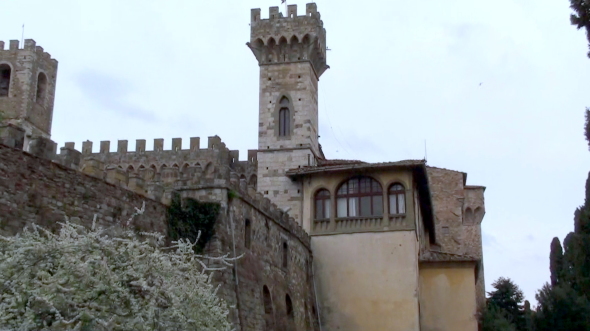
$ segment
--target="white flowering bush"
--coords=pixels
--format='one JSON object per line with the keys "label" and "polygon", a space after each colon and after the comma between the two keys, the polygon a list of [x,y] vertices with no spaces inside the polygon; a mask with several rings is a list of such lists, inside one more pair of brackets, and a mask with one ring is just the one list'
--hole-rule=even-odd
{"label": "white flowering bush", "polygon": [[[163,236],[155,233],[141,233],[143,240],[130,231],[116,237],[109,235],[108,231],[94,226],[90,229],[65,221],[56,235],[38,226],[27,227],[18,235],[11,237],[0,237],[0,330],[166,330],[231,330],[227,317],[229,312],[227,304],[216,296],[217,288],[211,284],[211,274],[201,260],[203,256],[195,255],[193,249],[194,243],[184,240],[175,241],[172,247],[163,247]],[[225,257],[218,258],[227,265],[232,259]]]}

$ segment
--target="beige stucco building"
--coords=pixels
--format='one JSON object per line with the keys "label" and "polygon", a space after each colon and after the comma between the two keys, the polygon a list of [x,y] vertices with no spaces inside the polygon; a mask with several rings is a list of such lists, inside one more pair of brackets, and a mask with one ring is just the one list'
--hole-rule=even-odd
{"label": "beige stucco building", "polygon": [[[302,268],[298,279],[286,267],[276,271],[287,285],[263,287],[253,275],[260,269],[246,264],[243,269],[252,270],[253,286],[248,289],[251,311],[258,308],[265,321],[238,324],[242,330],[274,329],[277,310],[285,311],[296,330],[351,331],[474,331],[478,329],[477,312],[485,302],[481,225],[485,212],[484,187],[467,185],[467,173],[430,166],[423,160],[401,160],[384,163],[370,163],[354,160],[331,160],[326,158],[319,143],[318,90],[319,79],[328,69],[326,53],[326,31],[315,3],[306,4],[305,14],[298,15],[296,5],[289,5],[285,15],[272,6],[268,18],[261,18],[261,9],[251,9],[251,37],[248,43],[260,68],[258,147],[248,152],[247,161],[240,161],[238,151],[229,150],[218,136],[208,138],[207,148],[201,150],[199,137],[191,138],[189,149],[183,149],[181,138],[172,139],[172,150],[165,150],[163,139],[155,139],[153,152],[146,150],[146,140],[138,139],[135,151],[127,151],[127,140],[118,141],[116,152],[110,152],[110,141],[101,141],[99,153],[93,153],[91,141],[83,142],[81,152],[74,149],[74,143],[66,143],[57,156],[50,140],[57,62],[29,39],[21,50],[16,40],[6,49],[0,41],[0,108],[5,111],[4,121],[19,128],[21,135],[10,135],[0,129],[0,138],[6,145],[45,150],[57,162],[168,205],[174,191],[192,191],[215,187],[228,191],[227,182],[238,184],[252,207],[262,208],[285,222],[276,224],[276,244],[264,243],[260,256],[272,256],[276,259],[292,257]],[[269,231],[268,223],[273,217],[262,216],[238,221],[236,236],[245,236],[247,229],[256,228],[253,238]],[[310,235],[310,255],[289,253],[296,247],[279,238],[306,237]],[[294,299],[283,305],[285,288]],[[298,294],[299,288],[310,289],[308,297]],[[34,140],[28,145],[28,137],[42,137]],[[334,74],[347,68],[337,68]]]}

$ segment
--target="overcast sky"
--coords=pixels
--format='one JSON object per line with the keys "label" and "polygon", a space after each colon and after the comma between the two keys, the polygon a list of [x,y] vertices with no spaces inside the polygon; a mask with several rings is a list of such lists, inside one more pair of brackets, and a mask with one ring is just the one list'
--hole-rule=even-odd
{"label": "overcast sky", "polygon": [[[584,107],[589,106],[590,66],[584,33],[569,25],[568,0],[523,0],[373,1],[325,0],[317,2],[327,33],[329,70],[319,80],[320,140],[327,157],[360,159],[371,162],[424,158],[426,140],[428,165],[468,172],[468,184],[486,186],[486,215],[483,223],[486,288],[500,276],[511,277],[534,303],[534,293],[549,279],[548,258],[551,239],[557,235],[561,240],[573,227],[573,211],[583,203],[585,178],[590,167],[590,154],[583,135]],[[135,149],[135,139],[148,139],[148,150],[153,146],[152,138],[163,138],[168,149],[172,138],[182,137],[186,149],[189,137],[200,136],[205,147],[207,136],[219,135],[230,149],[239,149],[244,160],[248,149],[257,148],[258,118],[258,64],[245,44],[249,39],[250,8],[262,8],[263,18],[268,18],[268,6],[280,5],[280,1],[256,0],[197,1],[115,0],[1,0],[0,40],[21,39],[21,25],[25,23],[25,38],[33,38],[59,61],[59,68],[52,137],[61,147],[65,141],[74,141],[79,149],[83,140],[92,140],[97,152],[100,140],[111,140],[111,151],[116,149],[116,139],[129,139],[129,150]],[[305,2],[297,2],[300,14],[305,12]]]}

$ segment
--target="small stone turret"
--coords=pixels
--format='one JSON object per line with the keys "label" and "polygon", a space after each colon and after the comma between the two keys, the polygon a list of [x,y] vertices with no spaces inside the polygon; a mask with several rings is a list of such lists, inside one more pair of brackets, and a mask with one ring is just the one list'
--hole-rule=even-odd
{"label": "small stone turret", "polygon": [[8,49],[5,49],[5,43],[0,40],[0,110],[2,114],[2,121],[6,124],[10,123],[23,129],[25,133],[24,149],[28,150],[28,142],[33,137],[50,138],[52,121],[58,62],[54,59],[31,39],[25,39],[23,48],[19,48],[19,40],[11,40]]}

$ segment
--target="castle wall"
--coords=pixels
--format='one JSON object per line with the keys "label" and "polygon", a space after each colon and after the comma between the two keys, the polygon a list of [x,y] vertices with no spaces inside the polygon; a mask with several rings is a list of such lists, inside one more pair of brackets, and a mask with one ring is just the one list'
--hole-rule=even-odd
{"label": "castle wall", "polygon": [[397,330],[401,331],[420,330],[418,302],[418,250],[415,233],[411,231],[400,231],[396,232],[360,233],[313,237],[312,244],[314,255],[314,270],[320,308],[320,320],[324,330],[359,331],[368,331]]}
{"label": "castle wall", "polygon": [[480,259],[478,266],[478,274],[476,282],[476,292],[478,307],[482,307],[485,303],[485,287],[483,267],[483,259],[481,229],[481,224],[485,211],[483,192],[485,188],[478,186],[464,186],[465,174],[461,172],[427,166],[427,171],[431,194],[435,219],[436,235],[436,241],[444,252],[469,255]]}
{"label": "castle wall", "polygon": [[475,279],[473,263],[440,264],[420,264],[420,315],[421,331],[478,331],[476,298],[474,285]]}
{"label": "castle wall", "polygon": [[106,227],[127,222],[131,215],[145,202],[145,213],[137,217],[133,225],[144,231],[158,231],[166,234],[166,207],[160,203],[77,171],[13,148],[0,144],[0,234],[9,235],[19,232],[27,224],[35,223],[46,227],[57,228],[56,222],[63,222],[65,215],[75,222],[90,226],[95,215],[97,215],[97,224]]}

